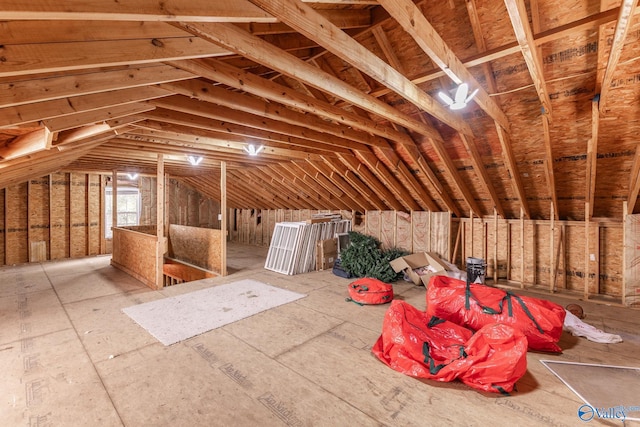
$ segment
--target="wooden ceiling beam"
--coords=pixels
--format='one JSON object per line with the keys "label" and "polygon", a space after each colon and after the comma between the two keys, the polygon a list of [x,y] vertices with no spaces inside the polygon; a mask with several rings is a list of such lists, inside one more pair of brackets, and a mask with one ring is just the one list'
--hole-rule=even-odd
{"label": "wooden ceiling beam", "polygon": [[[170,98],[151,101],[151,103],[159,107],[196,116],[192,121],[197,122],[197,117],[206,117],[211,123],[212,128],[220,129],[226,127],[229,133],[234,133],[284,143],[288,142],[295,145],[322,150],[348,151],[350,149],[365,149],[364,145],[339,136],[330,137],[323,133],[297,125],[293,125],[275,120],[257,116],[230,108],[217,106],[217,108],[205,101],[193,100],[179,95]],[[165,117],[170,123],[172,118]]]}
{"label": "wooden ceiling beam", "polygon": [[209,79],[275,102],[322,117],[326,118],[353,128],[402,143],[412,143],[411,139],[406,135],[399,132],[386,125],[364,118],[345,110],[302,93],[214,59],[206,60],[174,61],[169,64]]}
{"label": "wooden ceiling beam", "polygon": [[[371,113],[382,117],[430,137],[441,138],[433,128],[418,121],[376,98],[363,93],[349,84],[325,72],[320,71],[312,65],[246,32],[231,24],[181,23],[180,28],[193,33],[201,38],[224,47],[286,75],[290,76],[318,89],[325,91]],[[465,124],[467,132],[471,132]]]}
{"label": "wooden ceiling beam", "polygon": [[83,126],[101,122],[107,120],[126,116],[135,115],[156,108],[152,104],[142,103],[132,103],[130,104],[120,105],[72,114],[61,117],[46,119],[41,122],[53,132],[57,132]]}
{"label": "wooden ceiling beam", "polygon": [[326,142],[331,142],[332,138],[327,138],[327,135],[331,135],[363,144],[377,146],[387,146],[386,141],[369,133],[354,129],[345,125],[330,123],[318,117],[300,113],[273,102],[269,102],[241,93],[231,91],[197,79],[185,81],[160,85],[161,88],[193,98],[258,116],[290,124],[296,126],[304,126],[309,129],[324,133]]}
{"label": "wooden ceiling beam", "polygon": [[180,126],[157,123],[157,125],[141,130],[130,132],[125,135],[121,135],[121,138],[129,138],[135,140],[144,140],[171,146],[185,150],[199,150],[209,154],[226,153],[241,158],[251,158],[251,163],[260,163],[266,161],[281,161],[293,158],[302,159],[317,157],[318,154],[303,151],[277,147],[273,145],[266,147],[256,156],[249,156],[244,149],[247,140],[243,137],[225,134],[218,132]]}
{"label": "wooden ceiling beam", "polygon": [[326,163],[331,170],[331,177],[336,174],[346,181],[355,191],[372,204],[374,209],[381,210],[386,210],[388,205],[375,193],[373,189],[360,179],[360,177],[347,168],[337,159],[329,157],[323,157],[324,162]]}
{"label": "wooden ceiling beam", "polygon": [[518,170],[516,160],[512,149],[512,145],[509,136],[503,128],[496,123],[496,129],[502,152],[503,157],[514,193],[516,194],[519,199],[522,210],[524,214],[527,218],[531,218],[531,213],[528,201],[524,189],[521,176]]}
{"label": "wooden ceiling beam", "polygon": [[601,114],[606,114],[607,110],[607,104],[610,100],[609,92],[611,87],[611,83],[622,52],[627,35],[631,26],[632,19],[635,14],[638,0],[622,0],[616,25],[615,32],[613,36],[613,42],[611,47],[603,80],[601,86],[601,90],[599,100],[599,108]]}
{"label": "wooden ceiling beam", "polygon": [[232,142],[235,148],[243,151],[247,144],[264,145],[266,149],[270,147],[288,150],[294,148],[302,152],[317,154],[324,152],[336,153],[341,152],[349,152],[348,149],[315,141],[294,137],[274,132],[270,132],[217,120],[209,119],[199,116],[194,116],[184,113],[161,109],[157,109],[143,114],[149,121],[139,126],[147,128],[168,131],[172,129],[183,129],[190,128],[203,130],[207,132],[214,132],[218,138]]}
{"label": "wooden ceiling beam", "polygon": [[413,198],[406,188],[388,169],[373,152],[367,152],[359,151],[355,153],[358,160],[366,165],[378,178],[382,182],[395,194],[395,198],[399,200],[407,211],[423,209]]}
{"label": "wooden ceiling beam", "polygon": [[339,209],[351,209],[355,206],[359,206],[358,202],[354,200],[337,185],[326,177],[320,172],[309,167],[307,162],[291,162],[287,164],[290,166],[290,171],[295,174],[302,177],[303,181],[308,182],[312,181],[317,183],[324,191],[320,194],[324,194],[326,198],[331,200],[333,205],[334,206]]}
{"label": "wooden ceiling beam", "polygon": [[76,99],[80,96],[108,92],[112,98],[122,94],[124,89],[135,88],[137,92],[146,86],[194,78],[194,74],[163,64],[134,67],[124,69],[92,71],[86,73],[63,76],[44,77],[35,79],[0,82],[0,108],[8,107],[65,98]]}
{"label": "wooden ceiling beam", "polygon": [[[507,118],[500,108],[489,96],[483,88],[449,47],[429,22],[418,7],[411,0],[380,0],[379,2],[388,12],[414,40],[439,68],[443,70],[457,85],[465,81],[472,90],[478,90],[474,100],[485,112],[507,130],[509,130],[509,124]],[[472,132],[466,132],[462,128],[451,126],[465,135],[473,136]]]}
{"label": "wooden ceiling beam", "polygon": [[524,0],[504,0],[514,31],[517,40],[540,100],[544,114],[548,116],[547,120],[550,120],[552,113],[551,103],[543,72],[542,63],[529,22]]}
{"label": "wooden ceiling beam", "polygon": [[290,204],[298,209],[310,209],[314,206],[299,196],[295,191],[292,191],[291,187],[286,185],[274,178],[271,172],[262,168],[252,168],[249,172],[258,179],[263,187],[266,186],[271,193],[275,193],[286,197]]}
{"label": "wooden ceiling beam", "polygon": [[327,191],[318,183],[305,174],[302,179],[297,174],[297,169],[288,162],[279,164],[271,164],[267,166],[273,173],[281,177],[283,182],[296,188],[299,194],[303,194],[316,209],[326,208],[333,209],[342,209],[343,206],[336,203],[336,199],[332,199]]}
{"label": "wooden ceiling beam", "polygon": [[559,219],[559,215],[557,195],[556,189],[554,167],[554,160],[550,135],[549,122],[549,117],[546,113],[541,116],[543,127],[543,133],[545,152],[545,172],[546,182],[548,187],[551,200],[553,207],[553,211],[555,219]]}
{"label": "wooden ceiling beam", "polygon": [[589,218],[585,218],[585,220],[590,220],[593,215],[594,204],[595,202],[596,175],[598,144],[599,133],[600,115],[599,105],[597,99],[593,99],[591,103],[592,108],[591,121],[591,138],[587,141],[586,174],[585,181],[586,185],[585,192],[585,201],[589,203],[588,208],[589,209],[588,214]]}
{"label": "wooden ceiling beam", "polygon": [[168,22],[172,21],[213,22],[276,22],[276,19],[245,0],[192,0],[187,3],[173,0],[161,2],[149,0],[129,0],[125,2],[108,3],[98,0],[68,0],[64,2],[51,2],[40,0],[26,2],[14,1],[5,1],[0,4],[0,15],[6,20],[103,20],[126,21],[157,21]]}
{"label": "wooden ceiling beam", "polygon": [[54,134],[47,128],[44,127],[40,129],[17,137],[0,145],[0,161],[5,161],[29,155],[39,151],[49,150],[51,147]]}
{"label": "wooden ceiling beam", "polygon": [[[256,5],[275,16],[305,36],[319,43],[322,47],[376,80],[416,106],[457,130],[472,136],[471,128],[460,117],[453,114],[415,85],[406,77],[330,22],[310,7],[305,5],[298,0],[249,0]],[[372,109],[371,103],[365,108],[362,102],[356,102],[347,92],[341,91],[337,96],[375,114],[387,116],[378,112],[379,108]],[[287,74],[291,72],[281,67],[271,67],[282,73]],[[414,120],[402,125],[406,127],[417,126]],[[415,132],[425,132],[422,126],[418,126]],[[221,46],[234,50],[229,44]],[[302,79],[308,83],[314,79]],[[298,64],[296,68],[303,68],[302,64]],[[398,116],[395,120],[390,118],[395,121],[404,118]],[[398,115],[394,113],[391,117]]]}
{"label": "wooden ceiling beam", "polygon": [[[381,198],[389,208],[401,211],[405,209],[403,205],[389,189],[364,163],[362,163],[352,155],[338,155],[338,159],[348,168],[348,172],[350,172],[365,182],[370,189]],[[331,159],[324,158],[325,161],[330,162]]]}
{"label": "wooden ceiling beam", "polygon": [[309,165],[317,170],[321,174],[328,179],[339,188],[352,200],[357,204],[349,206],[352,210],[356,207],[366,210],[371,210],[376,208],[374,204],[367,198],[366,198],[342,176],[336,173],[323,161],[306,161]]}
{"label": "wooden ceiling beam", "polygon": [[637,202],[638,196],[640,192],[640,144],[637,144],[635,150],[628,187],[627,208],[626,214],[633,214],[635,206]]}
{"label": "wooden ceiling beam", "polygon": [[[316,193],[323,201],[323,203],[326,208],[339,210],[347,208],[347,203],[344,199],[343,194],[335,186],[330,183],[322,182],[316,179],[312,174],[308,173],[304,168],[300,168],[299,162],[291,161],[277,165],[290,174],[297,177],[298,184],[301,180],[304,185],[297,184],[303,186],[305,185],[309,188],[315,188]],[[336,193],[341,194],[340,198],[335,196]]]}
{"label": "wooden ceiling beam", "polygon": [[[155,87],[144,87],[111,91],[40,102],[3,108],[0,108],[0,129],[31,123],[37,123],[43,120],[51,120],[97,110],[103,111],[115,106],[130,104],[170,95],[172,93]],[[107,114],[103,119],[110,119]]]}
{"label": "wooden ceiling beam", "polygon": [[114,41],[70,42],[23,45],[5,45],[0,48],[0,52],[4,60],[0,69],[0,77],[12,77],[24,75],[117,66],[164,62],[173,60],[220,56],[228,55],[228,51],[199,38],[189,37],[176,38],[119,40]]}

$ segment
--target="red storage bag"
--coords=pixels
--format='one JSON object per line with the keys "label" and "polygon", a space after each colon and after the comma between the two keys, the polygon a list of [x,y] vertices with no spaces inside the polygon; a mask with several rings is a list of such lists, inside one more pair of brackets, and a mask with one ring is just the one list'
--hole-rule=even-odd
{"label": "red storage bag", "polygon": [[351,283],[350,283],[348,288],[349,294],[347,301],[352,301],[360,305],[381,304],[387,303],[393,301],[393,288],[391,284],[386,283],[374,278],[361,278]]}
{"label": "red storage bag", "polygon": [[563,307],[550,301],[524,296],[519,296],[510,292],[476,283],[471,283],[443,276],[434,276],[430,279],[427,289],[427,313],[432,316],[436,316],[470,328],[477,331],[487,324],[500,323],[509,325],[522,331],[527,338],[530,350],[553,352],[558,353],[562,351],[557,344],[562,333],[566,312]]}
{"label": "red storage bag", "polygon": [[496,324],[486,326],[474,335],[470,330],[448,321],[431,316],[402,301],[393,301],[385,315],[382,333],[372,349],[373,354],[394,370],[413,377],[448,382],[458,379],[473,388],[484,391],[497,392],[511,392],[515,384],[526,372],[526,361],[527,341],[523,334],[509,326]]}

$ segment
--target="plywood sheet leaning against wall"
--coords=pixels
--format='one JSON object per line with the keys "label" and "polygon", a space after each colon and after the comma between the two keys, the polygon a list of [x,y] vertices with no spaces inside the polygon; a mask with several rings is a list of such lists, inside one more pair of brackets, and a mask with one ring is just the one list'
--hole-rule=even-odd
{"label": "plywood sheet leaning against wall", "polygon": [[620,243],[623,239],[622,224],[612,221],[589,221],[588,249],[587,245],[585,221],[509,220],[490,218],[458,219],[461,228],[459,249],[453,254],[458,266],[464,267],[464,260],[468,257],[483,258],[487,265],[486,278],[504,284],[550,292],[561,292],[583,296],[586,285],[589,298],[622,299],[622,264],[623,250]]}

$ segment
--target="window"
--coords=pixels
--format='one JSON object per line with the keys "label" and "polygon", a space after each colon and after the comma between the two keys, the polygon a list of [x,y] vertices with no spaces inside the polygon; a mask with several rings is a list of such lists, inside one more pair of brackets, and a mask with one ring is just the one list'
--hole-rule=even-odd
{"label": "window", "polygon": [[[117,209],[118,209],[116,226],[126,226],[139,225],[140,211],[140,193],[137,188],[129,187],[119,187],[117,193]],[[113,205],[112,200],[112,186],[107,186],[105,190],[105,238],[112,238],[112,209]]]}

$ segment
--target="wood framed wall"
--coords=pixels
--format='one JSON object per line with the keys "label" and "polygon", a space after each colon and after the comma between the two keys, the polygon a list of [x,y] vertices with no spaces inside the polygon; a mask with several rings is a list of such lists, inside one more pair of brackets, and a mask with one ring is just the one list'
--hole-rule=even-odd
{"label": "wood framed wall", "polygon": [[[22,184],[0,189],[0,266],[88,256],[112,253],[112,239],[105,239],[104,217],[105,213],[105,189],[114,174],[91,174],[76,172],[60,172],[34,179]],[[168,216],[172,223],[208,228],[220,229],[220,203],[203,195],[174,179],[168,179],[167,191],[170,202]],[[130,184],[139,188],[141,197],[140,225],[155,225],[157,212],[156,176],[141,176]],[[126,184],[121,178],[120,186]]]}
{"label": "wood framed wall", "polygon": [[521,288],[529,288],[552,293],[564,292],[588,299],[611,298],[616,302],[621,301],[623,290],[624,231],[622,223],[609,220],[572,221],[550,220],[506,220],[499,218],[454,219],[459,225],[460,231],[453,261],[462,268],[467,257],[483,258],[487,265],[486,278],[494,282],[511,284]]}

